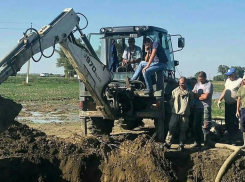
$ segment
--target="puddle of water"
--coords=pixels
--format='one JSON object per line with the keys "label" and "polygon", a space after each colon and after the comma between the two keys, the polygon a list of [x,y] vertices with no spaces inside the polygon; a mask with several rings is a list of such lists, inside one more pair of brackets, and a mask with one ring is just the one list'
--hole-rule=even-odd
{"label": "puddle of water", "polygon": [[42,124],[55,122],[59,123],[60,122],[64,122],[58,119],[53,119],[45,120],[39,119],[35,119],[31,121],[34,123],[41,123]]}
{"label": "puddle of water", "polygon": [[41,116],[45,115],[44,114],[37,112],[30,112],[32,116],[36,117]]}
{"label": "puddle of water", "polygon": [[214,94],[213,92],[212,99],[219,99],[221,95],[221,92],[215,92]]}
{"label": "puddle of water", "polygon": [[30,121],[34,123],[41,123],[45,124],[46,123],[57,122],[57,123],[66,121],[73,122],[79,121],[79,115],[77,114],[72,113],[68,115],[67,114],[63,115],[65,114],[49,113],[31,112],[30,111],[31,116],[18,116],[16,119],[19,121]]}
{"label": "puddle of water", "polygon": [[19,121],[30,121],[34,123],[44,123],[59,122],[64,122],[64,120],[60,119],[62,118],[56,117],[32,117],[34,116],[28,117],[19,117],[19,115],[16,119]]}

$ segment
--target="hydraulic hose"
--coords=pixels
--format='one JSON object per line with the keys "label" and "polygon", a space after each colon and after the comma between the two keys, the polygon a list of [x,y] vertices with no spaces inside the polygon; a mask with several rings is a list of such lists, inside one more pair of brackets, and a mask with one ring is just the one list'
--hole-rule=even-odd
{"label": "hydraulic hose", "polygon": [[234,151],[226,160],[221,167],[216,177],[215,182],[221,182],[221,180],[226,171],[228,167],[239,153],[241,152],[241,147],[234,146],[226,144],[216,143],[215,146],[217,148],[226,148]]}

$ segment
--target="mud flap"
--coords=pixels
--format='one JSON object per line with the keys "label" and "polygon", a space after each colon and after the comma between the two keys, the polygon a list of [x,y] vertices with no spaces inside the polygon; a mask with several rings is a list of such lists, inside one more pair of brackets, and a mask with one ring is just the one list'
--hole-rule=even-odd
{"label": "mud flap", "polygon": [[18,104],[13,101],[9,99],[4,98],[0,96],[0,133],[6,130],[13,122],[16,116],[18,116],[18,115],[22,108],[22,105],[20,104]]}

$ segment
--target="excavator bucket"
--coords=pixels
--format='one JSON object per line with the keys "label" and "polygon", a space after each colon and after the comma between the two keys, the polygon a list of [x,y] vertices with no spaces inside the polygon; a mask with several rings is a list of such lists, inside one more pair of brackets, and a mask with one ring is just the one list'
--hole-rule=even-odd
{"label": "excavator bucket", "polygon": [[20,104],[18,104],[13,101],[9,99],[4,98],[0,96],[0,133],[4,131],[13,123],[16,116],[18,115],[22,108],[22,105]]}

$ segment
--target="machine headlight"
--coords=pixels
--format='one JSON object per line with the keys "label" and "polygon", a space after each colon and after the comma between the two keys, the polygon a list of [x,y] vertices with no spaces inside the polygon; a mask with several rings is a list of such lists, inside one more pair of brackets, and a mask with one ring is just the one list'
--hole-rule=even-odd
{"label": "machine headlight", "polygon": [[139,27],[135,27],[135,31],[139,31],[141,29]]}
{"label": "machine headlight", "polygon": [[101,28],[100,31],[103,33],[105,33],[105,28]]}

